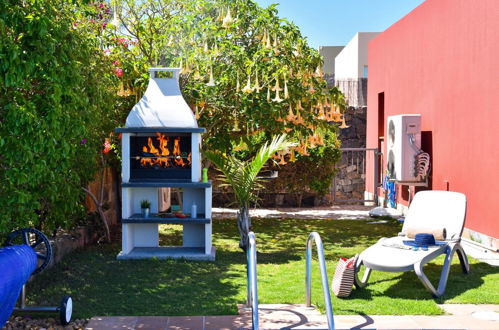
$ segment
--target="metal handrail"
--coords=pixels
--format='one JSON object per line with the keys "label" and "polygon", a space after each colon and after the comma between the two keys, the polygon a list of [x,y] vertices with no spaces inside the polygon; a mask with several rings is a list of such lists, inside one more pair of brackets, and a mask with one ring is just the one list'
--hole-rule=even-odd
{"label": "metal handrail", "polygon": [[317,249],[321,275],[322,285],[324,295],[325,305],[327,315],[328,327],[329,330],[334,330],[334,321],[329,288],[327,275],[326,266],[324,255],[323,244],[319,234],[316,232],[311,232],[307,240],[306,247],[306,306],[311,308],[311,272],[312,250],[312,242],[315,241]]}
{"label": "metal handrail", "polygon": [[247,263],[247,306],[252,307],[252,330],[259,330],[258,309],[258,299],[257,276],[257,271],[256,267],[257,263],[256,246],[256,240],[254,232],[249,232],[248,235]]}

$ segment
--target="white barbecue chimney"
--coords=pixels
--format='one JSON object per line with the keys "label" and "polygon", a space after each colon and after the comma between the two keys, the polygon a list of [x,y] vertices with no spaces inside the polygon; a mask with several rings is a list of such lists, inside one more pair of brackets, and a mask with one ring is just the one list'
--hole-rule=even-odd
{"label": "white barbecue chimney", "polygon": [[[166,127],[189,128],[197,128],[198,124],[191,110],[182,95],[179,86],[179,80],[180,68],[149,68],[150,76],[149,83],[145,93],[138,103],[133,107],[126,120],[126,127]],[[156,78],[156,72],[172,72],[172,78]]]}

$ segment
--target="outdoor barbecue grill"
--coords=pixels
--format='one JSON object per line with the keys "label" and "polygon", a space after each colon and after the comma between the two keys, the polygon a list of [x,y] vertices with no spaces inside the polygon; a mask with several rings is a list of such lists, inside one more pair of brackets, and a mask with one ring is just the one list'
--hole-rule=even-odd
{"label": "outdoor barbecue grill", "polygon": [[[207,131],[203,128],[199,127],[194,114],[182,95],[179,84],[180,68],[149,68],[150,78],[145,94],[131,110],[123,127],[117,128],[116,132],[121,134],[122,154],[122,249],[116,258],[121,259],[163,258],[182,258],[192,260],[215,260],[215,249],[212,245],[211,201],[212,189],[211,182],[202,180],[201,157],[201,134]],[[171,224],[182,225],[182,245],[172,246],[160,246],[158,226],[161,224]],[[178,194],[181,214],[173,215],[173,207],[170,208],[171,217],[162,216],[170,207],[164,207],[165,196],[170,194],[172,188]],[[147,214],[142,212],[141,201],[150,201],[150,210]],[[166,204],[171,206],[171,201],[167,199]]]}

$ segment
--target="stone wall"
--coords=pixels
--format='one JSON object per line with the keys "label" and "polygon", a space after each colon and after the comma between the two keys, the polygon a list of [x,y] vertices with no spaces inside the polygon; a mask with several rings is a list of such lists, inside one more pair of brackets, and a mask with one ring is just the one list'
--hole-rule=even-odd
{"label": "stone wall", "polygon": [[[356,201],[363,200],[365,185],[365,152],[355,152],[343,151],[341,160],[337,165],[337,174],[333,183],[333,189],[334,199],[336,203],[347,201]],[[345,114],[346,124],[351,127],[340,130],[341,148],[365,148],[366,144],[366,116],[367,108],[363,107],[357,108],[349,107]]]}
{"label": "stone wall", "polygon": [[343,161],[338,164],[338,173],[335,179],[334,187],[335,191],[335,202],[338,203],[350,201],[358,201],[363,200],[364,193],[365,187],[365,174],[361,172],[361,168],[356,165],[347,165],[347,161]]}
{"label": "stone wall", "polygon": [[349,107],[346,112],[345,117],[346,123],[350,128],[341,129],[340,132],[339,138],[341,141],[341,148],[365,148],[366,144],[366,120],[367,108],[365,107],[353,108],[355,107]]}

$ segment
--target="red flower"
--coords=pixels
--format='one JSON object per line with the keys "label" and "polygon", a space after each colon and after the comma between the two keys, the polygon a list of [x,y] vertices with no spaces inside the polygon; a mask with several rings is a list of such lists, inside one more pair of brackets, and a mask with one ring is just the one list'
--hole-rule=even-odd
{"label": "red flower", "polygon": [[120,68],[115,68],[115,74],[118,78],[119,77],[123,76],[123,70]]}
{"label": "red flower", "polygon": [[112,148],[111,142],[110,144],[109,139],[106,139],[104,144],[102,145],[104,146],[103,153],[105,154],[109,153],[110,150],[111,152],[111,146]]}
{"label": "red flower", "polygon": [[120,61],[118,60],[114,61],[111,63],[115,66],[119,66],[120,65]]}

